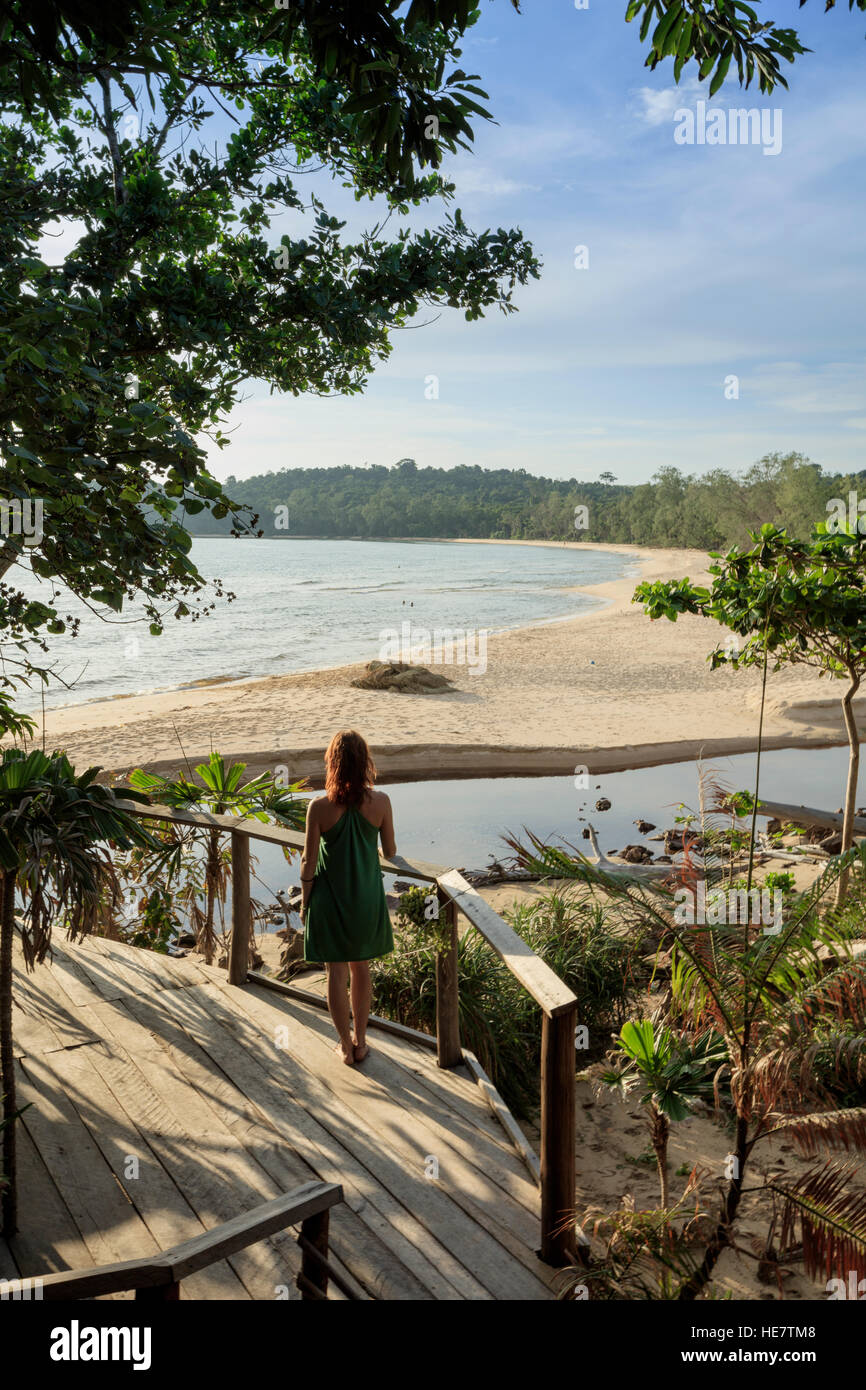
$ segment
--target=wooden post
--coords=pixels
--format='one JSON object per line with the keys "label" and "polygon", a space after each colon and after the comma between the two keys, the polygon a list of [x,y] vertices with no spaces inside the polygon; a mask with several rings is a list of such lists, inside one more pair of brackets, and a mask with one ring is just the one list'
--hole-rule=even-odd
{"label": "wooden post", "polygon": [[439,1068],[448,1068],[458,1065],[462,1060],[462,1051],[460,1039],[459,1007],[457,907],[439,887],[437,891],[440,904],[446,914],[448,943],[445,950],[437,952],[436,971],[436,998],[437,1060]]}
{"label": "wooden post", "polygon": [[[301,1289],[302,1301],[313,1301],[327,1297],[328,1285],[328,1271],[302,1247],[302,1263],[298,1284]],[[328,1258],[329,1239],[329,1209],[326,1209],[307,1218],[302,1222],[300,1235],[319,1251],[324,1260]],[[312,1285],[317,1292],[308,1292],[305,1285]]]}
{"label": "wooden post", "polygon": [[553,1017],[544,1014],[542,1030],[541,1095],[541,1217],[542,1231],[541,1258],[550,1265],[561,1266],[567,1264],[575,1253],[575,1033],[577,1018],[577,1003]]}
{"label": "wooden post", "polygon": [[228,968],[228,982],[233,985],[242,985],[247,977],[250,959],[249,947],[251,918],[250,895],[250,853],[248,836],[237,832],[231,833],[232,879],[232,921]]}

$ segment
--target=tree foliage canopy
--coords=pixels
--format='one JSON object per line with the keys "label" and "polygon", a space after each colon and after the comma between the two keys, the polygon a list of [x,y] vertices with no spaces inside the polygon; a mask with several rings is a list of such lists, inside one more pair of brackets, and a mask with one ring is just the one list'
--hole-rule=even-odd
{"label": "tree foliage canopy", "polygon": [[[302,4],[242,9],[219,0],[142,0],[106,19],[91,4],[60,0],[44,14],[8,4],[2,40],[8,65],[0,80],[0,439],[5,497],[44,501],[44,540],[29,553],[34,572],[116,612],[133,596],[143,597],[155,633],[169,614],[185,618],[203,611],[202,581],[190,556],[186,518],[202,514],[231,520],[237,532],[256,528],[253,513],[230,498],[207,468],[203,439],[225,445],[224,420],[250,377],[282,392],[355,393],[391,349],[391,336],[426,306],[449,306],[476,320],[491,306],[511,313],[515,289],[538,274],[537,260],[518,229],[471,230],[456,208],[437,226],[419,228],[409,212],[454,194],[435,169],[445,153],[471,137],[470,117],[485,118],[473,77],[458,66],[460,36],[478,16],[461,3],[415,4],[399,19],[393,6]],[[65,630],[61,589],[49,585],[44,600],[30,603],[11,585],[0,586],[0,626],[25,655],[35,636]],[[314,193],[299,191],[300,174],[322,168],[359,198],[382,200],[387,213],[354,240]],[[0,551],[0,573],[21,556],[24,538],[11,533]],[[66,255],[52,258],[50,237],[58,226],[76,241]],[[287,214],[295,232],[274,238],[272,219]],[[214,115],[231,129],[226,139],[212,143]],[[37,59],[48,50],[51,61],[36,79]]]}

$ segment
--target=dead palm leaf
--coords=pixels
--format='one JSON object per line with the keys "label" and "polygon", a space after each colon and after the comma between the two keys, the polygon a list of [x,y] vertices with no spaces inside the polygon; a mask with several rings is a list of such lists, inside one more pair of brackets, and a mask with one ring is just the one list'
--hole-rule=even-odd
{"label": "dead palm leaf", "polygon": [[784,1132],[797,1146],[801,1154],[808,1158],[817,1157],[828,1150],[866,1150],[866,1108],[851,1108],[796,1116],[771,1116],[772,1128],[769,1133]]}
{"label": "dead palm leaf", "polygon": [[809,1276],[830,1278],[842,1273],[847,1277],[853,1271],[858,1279],[866,1276],[866,1190],[851,1190],[851,1181],[860,1169],[841,1166],[831,1161],[822,1168],[806,1173],[791,1187],[778,1178],[768,1181],[767,1186],[781,1201],[782,1218],[780,1242],[782,1250],[795,1243],[798,1222],[801,1230],[804,1267]]}

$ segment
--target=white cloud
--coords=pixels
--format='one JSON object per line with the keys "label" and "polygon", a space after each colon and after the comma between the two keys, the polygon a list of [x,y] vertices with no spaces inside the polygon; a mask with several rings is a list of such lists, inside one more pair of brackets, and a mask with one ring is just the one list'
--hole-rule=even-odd
{"label": "white cloud", "polygon": [[676,86],[660,89],[645,87],[638,89],[635,94],[642,106],[637,113],[639,118],[651,126],[659,126],[673,119],[675,111],[687,104],[690,99],[700,94],[705,89],[696,78],[690,78]]}
{"label": "white cloud", "polygon": [[499,174],[488,166],[466,162],[458,169],[451,171],[448,175],[456,184],[458,198],[481,195],[489,197],[512,196],[519,193],[539,191],[539,185],[522,182],[503,174]]}

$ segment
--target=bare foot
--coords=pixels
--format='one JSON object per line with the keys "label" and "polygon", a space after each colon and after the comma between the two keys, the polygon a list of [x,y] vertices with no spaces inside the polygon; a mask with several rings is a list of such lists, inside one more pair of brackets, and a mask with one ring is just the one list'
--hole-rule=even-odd
{"label": "bare foot", "polygon": [[369,1047],[366,1042],[354,1044],[353,1053],[354,1051],[354,1059],[357,1063],[363,1061],[369,1054]]}
{"label": "bare foot", "polygon": [[353,1046],[348,1053],[344,1049],[342,1043],[338,1043],[333,1051],[339,1054],[346,1065],[353,1065],[355,1060],[355,1050]]}

